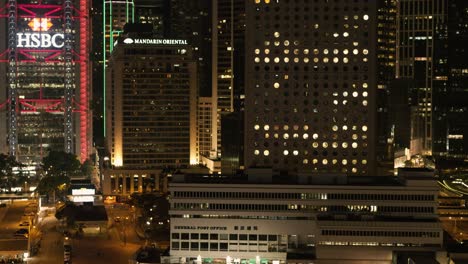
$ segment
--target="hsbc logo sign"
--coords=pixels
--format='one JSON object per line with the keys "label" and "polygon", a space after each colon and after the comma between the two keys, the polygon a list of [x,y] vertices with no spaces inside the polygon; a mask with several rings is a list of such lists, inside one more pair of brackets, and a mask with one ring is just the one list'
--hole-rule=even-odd
{"label": "hsbc logo sign", "polygon": [[52,34],[46,33],[53,25],[49,18],[33,18],[28,24],[28,25],[34,33],[17,33],[17,47],[22,48],[22,47],[27,48],[62,48],[64,45],[64,34],[60,33]]}

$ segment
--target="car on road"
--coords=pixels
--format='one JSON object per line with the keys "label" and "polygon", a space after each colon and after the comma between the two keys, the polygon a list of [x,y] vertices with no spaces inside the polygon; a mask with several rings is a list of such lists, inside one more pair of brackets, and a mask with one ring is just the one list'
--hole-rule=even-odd
{"label": "car on road", "polygon": [[29,221],[24,221],[20,223],[19,226],[29,226],[30,225]]}
{"label": "car on road", "polygon": [[19,228],[16,232],[15,230],[14,236],[17,237],[28,237],[29,235],[28,229],[22,228],[20,230]]}

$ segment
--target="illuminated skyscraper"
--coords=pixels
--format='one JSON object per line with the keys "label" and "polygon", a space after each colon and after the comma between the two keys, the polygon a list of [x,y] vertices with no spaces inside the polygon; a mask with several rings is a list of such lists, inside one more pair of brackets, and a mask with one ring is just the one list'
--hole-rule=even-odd
{"label": "illuminated skyscraper", "polygon": [[413,0],[399,0],[397,4],[397,57],[396,78],[402,78],[411,79],[415,86],[410,90],[411,98],[411,102],[413,106],[415,119],[412,125],[412,153],[418,153],[432,155],[433,141],[433,119],[434,59],[435,46],[434,38],[437,30],[446,23],[446,0],[425,0],[421,1]]}
{"label": "illuminated skyscraper", "polygon": [[7,96],[1,101],[2,111],[6,110],[6,114],[2,115],[0,137],[7,142],[0,144],[20,161],[31,166],[37,165],[46,154],[48,149],[59,150],[77,154],[82,161],[88,158],[91,151],[91,116],[88,105],[91,98],[89,86],[90,70],[88,61],[89,51],[89,28],[88,1],[82,0],[47,1],[47,5],[37,1],[9,1],[0,1],[0,17],[5,26],[0,28],[0,35],[7,40],[7,45],[0,51],[1,71],[0,75],[7,76],[4,83],[0,84],[1,94]]}
{"label": "illuminated skyscraper", "polygon": [[307,174],[322,173],[332,173],[356,175],[367,175],[373,173],[375,160],[375,91],[377,87],[376,74],[376,42],[377,6],[375,1],[345,1],[341,0],[317,1],[280,1],[257,0],[246,2],[245,103],[245,167],[271,167],[275,169]]}
{"label": "illuminated skyscraper", "polygon": [[214,131],[212,139],[212,150],[215,157],[221,155],[221,116],[241,109],[241,101],[244,95],[244,53],[245,21],[245,6],[247,1],[225,0],[212,0],[212,37],[212,88],[213,108],[212,131]]}
{"label": "illuminated skyscraper", "polygon": [[111,156],[111,163],[116,168],[136,170],[141,169],[183,168],[197,163],[196,142],[196,114],[197,110],[196,95],[196,65],[191,56],[191,49],[185,40],[142,38],[135,35],[119,39],[110,59],[107,76],[107,128],[109,133],[107,141]]}
{"label": "illuminated skyscraper", "polygon": [[134,1],[132,0],[115,1],[109,0],[105,0],[103,3],[103,8],[102,31],[104,35],[102,45],[103,49],[102,53],[103,59],[103,107],[104,129],[104,136],[106,136],[106,96],[106,71],[108,59],[113,50],[114,44],[119,35],[123,33],[125,24],[135,22],[134,7]]}

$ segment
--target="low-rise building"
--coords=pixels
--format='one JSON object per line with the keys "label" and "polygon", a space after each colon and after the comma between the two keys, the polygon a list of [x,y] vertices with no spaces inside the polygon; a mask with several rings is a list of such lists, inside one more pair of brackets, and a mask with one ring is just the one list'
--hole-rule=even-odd
{"label": "low-rise building", "polygon": [[299,177],[294,180],[283,181],[266,177],[254,177],[254,172],[247,175],[228,176],[218,175],[174,175],[170,185],[171,249],[170,258],[165,261],[172,263],[223,263],[238,264],[248,263],[263,264],[294,263],[305,262],[299,259],[312,260],[316,263],[356,263],[352,261],[368,261],[363,263],[391,263],[394,253],[407,251],[436,252],[441,250],[443,242],[443,231],[436,215],[438,187],[434,178],[429,176],[408,174],[398,177],[345,177],[341,176],[319,177]]}

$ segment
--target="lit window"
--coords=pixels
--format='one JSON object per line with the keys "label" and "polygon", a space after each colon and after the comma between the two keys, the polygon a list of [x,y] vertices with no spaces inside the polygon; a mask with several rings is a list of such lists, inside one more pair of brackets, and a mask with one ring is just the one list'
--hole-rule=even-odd
{"label": "lit window", "polygon": [[323,159],[322,162],[323,165],[327,165],[328,164],[328,160],[327,159]]}
{"label": "lit window", "polygon": [[313,139],[318,139],[318,134],[316,133],[313,134]]}
{"label": "lit window", "polygon": [[343,52],[343,54],[347,55],[349,52],[349,50],[348,49],[344,49]]}
{"label": "lit window", "polygon": [[265,49],[264,52],[265,54],[269,54],[270,52],[270,50],[269,49]]}
{"label": "lit window", "polygon": [[290,42],[287,40],[284,41],[284,46],[289,46]]}
{"label": "lit window", "polygon": [[332,145],[333,148],[337,148],[338,147],[338,143],[337,142],[333,142]]}
{"label": "lit window", "polygon": [[274,83],[274,88],[277,89],[280,87],[280,84],[277,82]]}
{"label": "lit window", "polygon": [[364,20],[368,20],[369,18],[369,17],[366,13],[363,17]]}
{"label": "lit window", "polygon": [[363,100],[362,102],[363,106],[367,106],[368,105],[368,101],[367,100]]}
{"label": "lit window", "polygon": [[318,162],[318,160],[317,159],[313,159],[313,164],[317,164]]}
{"label": "lit window", "polygon": [[279,63],[280,61],[279,57],[275,57],[274,60],[275,63]]}
{"label": "lit window", "polygon": [[260,128],[261,127],[257,124],[255,124],[254,127],[255,130],[259,130]]}
{"label": "lit window", "polygon": [[280,37],[280,33],[278,32],[274,32],[274,37],[276,38]]}
{"label": "lit window", "polygon": [[345,130],[349,130],[348,129],[347,125],[343,125],[342,128],[342,130],[347,131]]}
{"label": "lit window", "polygon": [[308,160],[307,159],[303,159],[303,164],[308,164]]}
{"label": "lit window", "polygon": [[367,164],[367,160],[363,159],[365,160],[362,160],[362,164],[365,164],[363,165]]}
{"label": "lit window", "polygon": [[270,61],[269,57],[265,57],[264,60],[265,63],[269,63]]}
{"label": "lit window", "polygon": [[260,58],[259,57],[255,57],[254,61],[256,62],[254,63],[259,63],[260,62]]}
{"label": "lit window", "polygon": [[264,150],[263,155],[265,156],[269,156],[269,150]]}
{"label": "lit window", "polygon": [[303,139],[308,139],[309,137],[310,136],[306,133],[303,134]]}
{"label": "lit window", "polygon": [[255,54],[259,54],[260,52],[260,50],[259,49],[255,49]]}
{"label": "lit window", "polygon": [[306,55],[309,54],[309,49],[304,49],[303,53]]}
{"label": "lit window", "polygon": [[293,153],[294,156],[296,156],[300,153],[299,152],[298,150],[294,150]]}
{"label": "lit window", "polygon": [[366,91],[362,93],[363,97],[367,97],[368,95],[368,91],[367,93]]}
{"label": "lit window", "polygon": [[344,57],[343,60],[344,63],[348,63],[349,61],[350,60],[346,57]]}
{"label": "lit window", "polygon": [[304,125],[303,128],[306,132],[309,128],[308,125]]}
{"label": "lit window", "polygon": [[285,63],[288,63],[289,62],[289,58],[287,57],[285,57],[284,60]]}
{"label": "lit window", "polygon": [[323,52],[323,54],[328,54],[329,53],[328,49],[324,49]]}
{"label": "lit window", "polygon": [[323,148],[328,148],[328,143],[327,142],[323,142],[322,145]]}
{"label": "lit window", "polygon": [[290,134],[286,133],[284,134],[283,135],[284,140],[285,139],[289,139],[289,135]]}
{"label": "lit window", "polygon": [[362,125],[362,131],[364,131],[364,132],[368,130],[368,127],[364,125],[363,127]]}
{"label": "lit window", "polygon": [[343,165],[346,165],[347,164],[347,160],[345,159],[343,159],[342,162]]}
{"label": "lit window", "polygon": [[289,126],[288,125],[284,125],[283,128],[284,130],[288,130],[289,128]]}
{"label": "lit window", "polygon": [[338,63],[339,61],[340,60],[336,57],[334,57],[333,60],[334,63]]}
{"label": "lit window", "polygon": [[358,144],[355,142],[352,143],[352,148],[357,148]]}
{"label": "lit window", "polygon": [[316,56],[317,55],[319,54],[319,50],[318,49],[314,49],[313,52]]}
{"label": "lit window", "polygon": [[357,93],[356,91],[352,93],[353,98],[354,97],[357,97],[358,95],[358,91]]}
{"label": "lit window", "polygon": [[317,148],[319,144],[317,142],[313,142],[312,146],[314,147],[312,148]]}
{"label": "lit window", "polygon": [[367,83],[363,83],[362,87],[364,88],[368,88],[368,84]]}
{"label": "lit window", "polygon": [[299,135],[296,133],[294,133],[293,136],[293,138],[299,138]]}
{"label": "lit window", "polygon": [[347,142],[343,142],[342,144],[342,148],[347,148],[348,147],[348,143]]}
{"label": "lit window", "polygon": [[284,150],[283,153],[283,155],[287,156],[289,153],[289,151],[288,150]]}
{"label": "lit window", "polygon": [[323,60],[324,63],[328,63],[329,61],[330,60],[326,57],[324,57]]}
{"label": "lit window", "polygon": [[348,32],[344,32],[343,35],[344,37],[348,37],[349,35],[349,33]]}
{"label": "lit window", "polygon": [[363,54],[366,55],[369,53],[368,49],[363,49]]}
{"label": "lit window", "polygon": [[309,58],[306,57],[302,60],[304,60],[304,63],[308,63],[309,62]]}
{"label": "lit window", "polygon": [[347,97],[348,96],[348,92],[346,91],[344,91],[343,94],[344,97]]}
{"label": "lit window", "polygon": [[353,54],[356,55],[359,53],[358,49],[353,49]]}
{"label": "lit window", "polygon": [[270,129],[269,125],[264,125],[264,130],[267,131]]}

